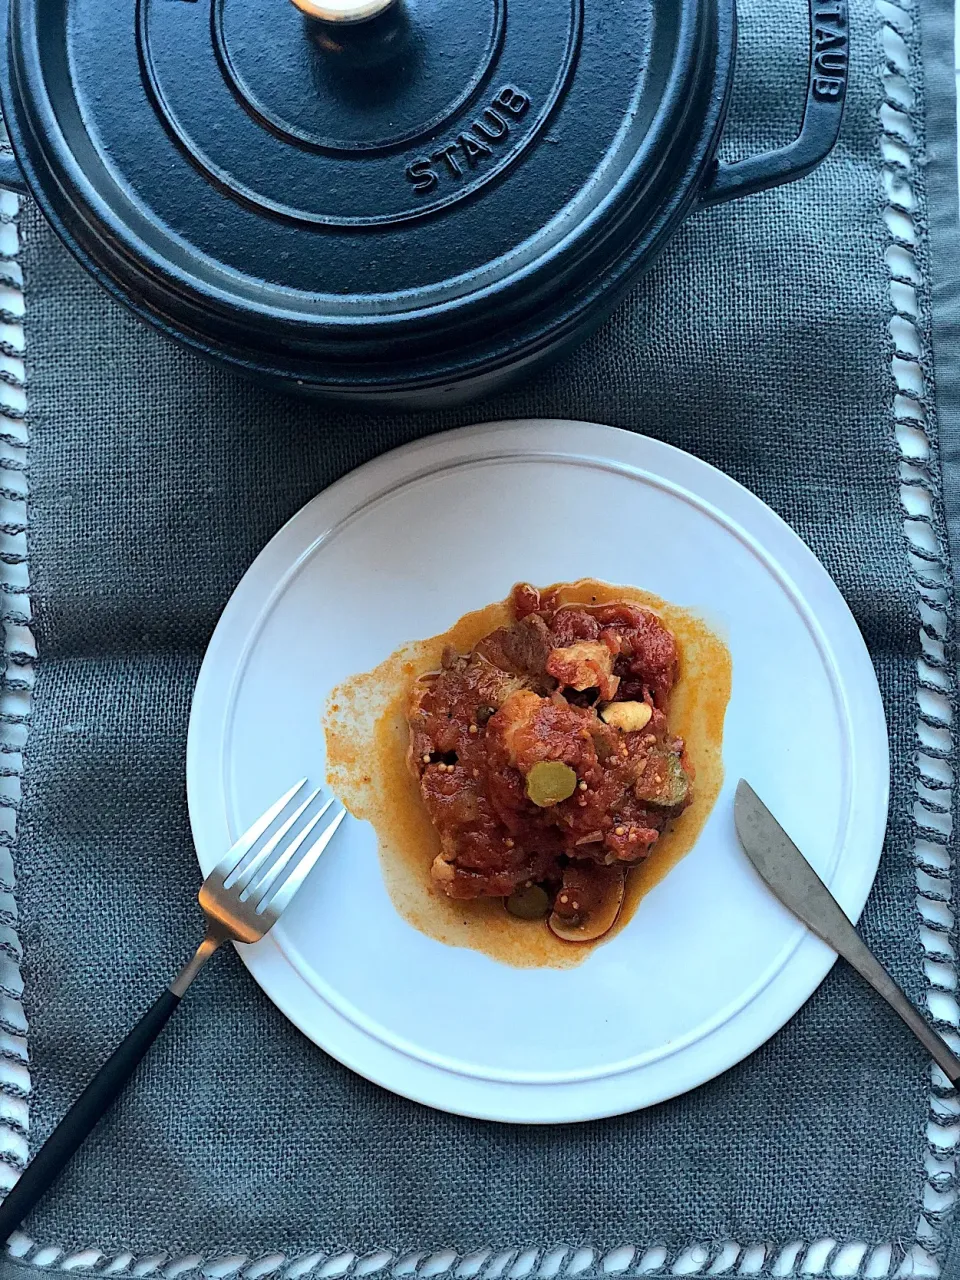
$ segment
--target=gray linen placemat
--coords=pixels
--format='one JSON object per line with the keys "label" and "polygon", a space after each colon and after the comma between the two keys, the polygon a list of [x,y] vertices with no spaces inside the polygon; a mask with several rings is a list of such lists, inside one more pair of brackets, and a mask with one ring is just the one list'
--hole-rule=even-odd
{"label": "gray linen placemat", "polygon": [[[554,416],[602,421],[666,439],[724,469],[777,509],[818,553],[853,608],[875,663],[888,714],[894,763],[889,838],[863,924],[868,941],[917,1002],[956,976],[945,904],[952,892],[944,786],[916,796],[921,593],[927,683],[942,683],[953,651],[943,623],[953,605],[941,502],[931,337],[923,55],[916,11],[854,0],[851,94],[839,148],[804,182],[696,215],[606,328],[561,367],[498,400],[440,415],[361,418],[265,392],[199,362],[130,319],[69,259],[31,206],[22,215],[30,433],[29,570],[40,665],[15,852],[24,1006],[29,1025],[31,1148],[42,1141],[86,1078],[175,971],[198,937],[197,874],[184,801],[184,745],[193,680],[219,611],[252,558],[278,526],[327,483],[384,449],[444,427],[515,416]],[[636,1115],[588,1125],[532,1130],[465,1121],[415,1106],[353,1076],[307,1042],[265,999],[233,955],[209,966],[131,1088],[27,1228],[0,1275],[90,1263],[119,1274],[227,1272],[335,1275],[384,1269],[492,1277],[563,1273],[829,1275],[851,1257],[858,1271],[891,1276],[904,1259],[947,1258],[953,1162],[949,1118],[927,1137],[928,1115],[952,1108],[912,1039],[842,965],[775,1039],[737,1068],[686,1097]],[[724,147],[731,156],[782,142],[797,126],[807,34],[799,0],[743,0],[739,83]],[[929,518],[911,527],[931,547],[922,559],[907,554],[899,489],[904,478],[930,503]],[[927,781],[956,760],[942,710],[923,724]],[[950,85],[930,80],[930,119],[952,135]],[[927,380],[913,397],[896,391],[914,366]],[[924,6],[931,29],[946,22],[947,0]],[[903,447],[928,454],[901,475]],[[23,1092],[13,1072],[3,1087],[12,1106]],[[25,654],[8,666],[8,684],[21,676]],[[940,960],[925,973],[924,946]]]}
{"label": "gray linen placemat", "polygon": [[[912,186],[919,195],[928,226],[914,256],[927,286],[919,352],[924,395],[919,399],[932,446],[940,452],[942,505],[937,503],[935,470],[920,479],[933,481],[932,500],[933,554],[923,567],[921,588],[928,617],[924,647],[934,655],[940,645],[945,662],[931,722],[921,727],[926,739],[948,752],[938,771],[932,757],[920,757],[928,776],[932,765],[934,788],[926,793],[933,806],[925,819],[951,835],[956,857],[956,797],[957,759],[944,718],[955,727],[960,721],[957,689],[960,624],[955,587],[960,578],[960,269],[960,203],[958,199],[957,112],[953,5],[946,3],[925,9],[922,34],[924,77],[921,85],[923,113],[922,128],[915,155],[926,160]],[[937,1143],[956,1147],[956,1095],[932,1103]],[[960,1233],[955,1228],[944,1237],[948,1241],[942,1267],[944,1277],[960,1276]],[[957,1171],[954,1159],[941,1162],[947,1186]],[[955,898],[947,884],[942,884],[945,895]],[[955,935],[946,946],[952,957]],[[908,367],[916,357],[904,352]],[[913,414],[916,403],[904,406]],[[950,1019],[956,1025],[955,1005]]]}

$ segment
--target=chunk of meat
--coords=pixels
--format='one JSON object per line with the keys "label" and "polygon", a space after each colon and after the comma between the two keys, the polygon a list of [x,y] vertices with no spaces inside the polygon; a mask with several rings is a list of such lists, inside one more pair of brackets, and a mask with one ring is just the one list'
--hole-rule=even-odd
{"label": "chunk of meat", "polygon": [[481,725],[515,692],[526,687],[526,678],[500,669],[475,652],[468,657],[457,657],[456,662],[434,675],[416,682],[408,711],[410,733],[409,758],[412,764],[423,757],[460,751],[469,739],[471,725]]}
{"label": "chunk of meat", "polygon": [[553,615],[550,628],[556,645],[563,647],[574,645],[577,641],[596,641],[600,634],[600,626],[596,619],[581,608],[563,608]]}
{"label": "chunk of meat", "polygon": [[488,754],[494,762],[510,766],[526,776],[534,765],[543,761],[561,761],[579,773],[596,763],[596,751],[590,729],[595,718],[592,712],[569,704],[559,694],[547,699],[523,689],[509,697],[487,725]]}
{"label": "chunk of meat", "polygon": [[548,660],[554,643],[547,625],[539,615],[531,615],[508,627],[498,629],[480,641],[474,651],[504,671],[521,674],[529,680],[534,681],[545,674]]}
{"label": "chunk of meat", "polygon": [[613,673],[614,658],[619,651],[619,643],[615,649],[599,641],[581,640],[564,647],[551,649],[546,665],[546,672],[557,679],[561,686],[580,691],[597,688],[601,699],[608,702],[615,697],[620,681]]}
{"label": "chunk of meat", "polygon": [[511,601],[515,616],[518,620],[539,612],[541,607],[541,596],[539,590],[530,584],[526,583],[520,583],[515,585],[511,594]]}
{"label": "chunk of meat", "polygon": [[[409,764],[441,843],[432,873],[438,888],[452,897],[506,896],[530,884],[541,884],[553,902],[561,885],[592,876],[608,877],[643,859],[670,819],[690,803],[690,772],[681,741],[668,733],[666,709],[679,666],[675,640],[656,614],[627,603],[582,606],[564,604],[561,594],[542,594],[526,584],[513,591],[514,622],[485,636],[468,654],[445,651],[440,670],[416,682],[408,712],[410,732]],[[543,805],[535,804],[526,790],[529,771],[542,762],[559,762],[577,777],[572,794]]]}
{"label": "chunk of meat", "polygon": [[651,612],[629,604],[612,604],[595,607],[594,615],[601,628],[601,637],[611,632],[620,639],[619,656],[615,664],[615,672],[621,679],[620,697],[624,700],[643,701],[649,692],[656,706],[665,708],[679,674],[679,658],[674,637],[661,620]]}

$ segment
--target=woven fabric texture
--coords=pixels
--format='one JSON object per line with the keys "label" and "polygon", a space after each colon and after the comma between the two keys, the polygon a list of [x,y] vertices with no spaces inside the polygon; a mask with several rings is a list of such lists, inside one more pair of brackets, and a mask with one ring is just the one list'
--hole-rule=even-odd
{"label": "woven fabric texture", "polygon": [[[863,924],[867,940],[917,1002],[925,995],[913,859],[917,604],[902,535],[891,369],[889,277],[879,127],[882,18],[872,2],[853,0],[850,101],[838,149],[814,175],[791,186],[695,214],[608,324],[561,366],[499,399],[439,415],[360,417],[267,392],[193,358],[134,320],[82,273],[31,206],[22,217],[31,448],[30,569],[41,664],[28,750],[16,869],[32,1081],[30,1147],[40,1144],[88,1076],[185,959],[198,937],[197,872],[183,795],[185,738],[193,682],[218,613],[248,564],[284,520],[336,477],[388,448],[442,428],[501,418],[542,416],[594,420],[653,435],[697,454],[751,488],[800,532],[839,584],[867,640],[888,712],[893,764],[889,838]],[[25,1229],[38,1243],[116,1253],[254,1257],[349,1250],[355,1253],[663,1244],[670,1258],[693,1242],[913,1241],[924,1182],[930,1066],[905,1029],[840,965],[788,1026],[749,1060],[692,1094],[642,1113],[587,1125],[531,1130],[471,1122],[420,1108],[358,1079],[308,1043],[267,1001],[232,954],[210,964],[132,1086]],[[740,71],[724,147],[731,156],[782,143],[797,128],[808,36],[800,2],[746,0],[741,6]]]}

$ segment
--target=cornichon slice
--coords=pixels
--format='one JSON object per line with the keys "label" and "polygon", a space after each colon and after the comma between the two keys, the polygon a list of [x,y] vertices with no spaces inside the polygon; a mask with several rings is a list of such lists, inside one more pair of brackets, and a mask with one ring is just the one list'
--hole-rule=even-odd
{"label": "cornichon slice", "polygon": [[682,766],[679,756],[672,754],[664,754],[658,763],[658,772],[661,780],[654,789],[638,791],[640,798],[650,805],[665,808],[674,808],[684,803],[689,787],[689,779]]}
{"label": "cornichon slice", "polygon": [[530,920],[543,918],[549,913],[551,906],[549,896],[543,888],[535,884],[514,891],[505,901],[506,910],[518,918]]}
{"label": "cornichon slice", "polygon": [[526,777],[526,791],[530,800],[539,807],[550,807],[570,797],[576,789],[578,780],[575,771],[569,766],[559,761],[541,761],[533,766]]}

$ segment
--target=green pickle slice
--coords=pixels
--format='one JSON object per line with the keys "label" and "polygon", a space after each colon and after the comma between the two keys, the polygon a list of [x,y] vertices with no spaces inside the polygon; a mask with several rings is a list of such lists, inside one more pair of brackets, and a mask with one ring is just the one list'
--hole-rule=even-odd
{"label": "green pickle slice", "polygon": [[674,754],[660,753],[656,757],[659,767],[659,782],[655,783],[649,780],[636,786],[636,793],[639,799],[654,807],[669,809],[676,808],[683,804],[688,795],[690,780],[683,768],[680,756]]}
{"label": "green pickle slice", "polygon": [[545,890],[540,886],[535,884],[514,891],[505,901],[507,911],[516,917],[527,920],[542,919],[551,911],[551,902]]}
{"label": "green pickle slice", "polygon": [[667,756],[664,780],[658,794],[653,801],[657,806],[668,808],[677,807],[685,801],[689,787],[689,780],[682,767],[680,758],[675,755]]}
{"label": "green pickle slice", "polygon": [[576,790],[578,779],[575,771],[569,766],[559,761],[540,761],[532,767],[526,778],[526,790],[528,798],[539,807],[549,807],[569,798]]}

